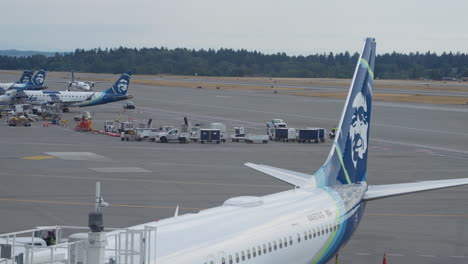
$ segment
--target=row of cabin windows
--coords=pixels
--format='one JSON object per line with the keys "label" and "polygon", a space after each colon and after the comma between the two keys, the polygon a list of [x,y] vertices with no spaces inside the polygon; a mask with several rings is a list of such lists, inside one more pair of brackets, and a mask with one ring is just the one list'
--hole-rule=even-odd
{"label": "row of cabin windows", "polygon": [[[264,244],[262,246],[253,247],[244,251],[244,250],[239,253],[236,253],[228,256],[228,262],[226,262],[226,258],[224,257],[221,258],[221,264],[231,264],[238,263],[242,261],[260,256],[276,250],[288,247],[293,245],[293,240],[292,236],[289,236],[289,239],[286,238]],[[305,231],[303,235],[303,239],[306,240],[318,237],[339,230],[339,224],[334,225],[330,224],[330,225],[320,227],[320,228]],[[301,243],[301,234],[297,233],[297,243]],[[214,261],[210,261],[209,264],[214,264]]]}
{"label": "row of cabin windows", "polygon": [[[86,96],[82,95],[84,96],[78,95],[62,95],[62,97],[71,98],[86,98]],[[47,97],[50,95],[37,95],[40,97]]]}

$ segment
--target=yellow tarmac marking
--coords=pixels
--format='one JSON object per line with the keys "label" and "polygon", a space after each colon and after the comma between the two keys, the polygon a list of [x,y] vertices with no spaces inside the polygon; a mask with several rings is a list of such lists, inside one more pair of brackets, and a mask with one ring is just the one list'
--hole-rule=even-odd
{"label": "yellow tarmac marking", "polygon": [[57,157],[49,156],[33,156],[29,157],[24,157],[20,159],[33,160],[38,160],[53,159]]}
{"label": "yellow tarmac marking", "polygon": [[[81,205],[92,206],[96,204],[92,203],[72,202],[70,202],[50,201],[36,200],[26,200],[16,199],[0,198],[0,201],[20,202],[29,203],[35,203],[54,204],[75,205]],[[173,206],[160,206],[138,205],[118,205],[112,204],[109,206],[114,207],[121,207],[138,208],[169,209],[174,209],[177,207]],[[185,210],[203,210],[207,208],[180,208],[178,209]]]}

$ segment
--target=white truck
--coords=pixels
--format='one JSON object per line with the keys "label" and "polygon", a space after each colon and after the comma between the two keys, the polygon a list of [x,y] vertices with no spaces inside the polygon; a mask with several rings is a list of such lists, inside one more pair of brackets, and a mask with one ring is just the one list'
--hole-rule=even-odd
{"label": "white truck", "polygon": [[186,132],[182,132],[178,129],[177,128],[173,128],[168,131],[163,131],[156,133],[156,136],[150,138],[150,141],[154,141],[162,143],[173,142],[185,143],[189,141],[190,139],[190,133]]}

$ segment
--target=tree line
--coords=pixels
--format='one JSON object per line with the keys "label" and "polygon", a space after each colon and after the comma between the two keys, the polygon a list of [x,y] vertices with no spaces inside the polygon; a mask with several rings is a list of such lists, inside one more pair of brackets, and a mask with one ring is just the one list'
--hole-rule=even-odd
{"label": "tree line", "polygon": [[[165,48],[127,48],[121,47],[110,49],[77,49],[73,52],[67,53],[57,53],[53,56],[37,55],[17,57],[5,56],[0,56],[0,69],[8,70],[45,69],[52,71],[68,71],[73,70],[81,72],[102,73],[112,73],[116,74],[128,71],[138,74],[160,74],[183,75],[216,76],[234,76],[238,77],[255,76],[276,77],[351,78],[359,55],[346,52],[340,53],[316,54],[305,56],[289,56],[285,53],[267,54],[255,51],[224,49],[202,49],[198,50],[182,48],[171,49]],[[468,55],[463,53],[443,53],[439,55],[431,52],[405,54],[393,52],[377,55],[376,62],[375,77],[383,79],[426,79],[439,80],[446,76],[455,78],[468,77]]]}

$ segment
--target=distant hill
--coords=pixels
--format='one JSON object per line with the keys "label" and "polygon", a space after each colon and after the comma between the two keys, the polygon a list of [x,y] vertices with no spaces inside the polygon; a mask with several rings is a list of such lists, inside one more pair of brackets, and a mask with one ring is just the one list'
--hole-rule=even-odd
{"label": "distant hill", "polygon": [[[44,55],[48,57],[54,56],[55,54],[55,52],[51,52],[33,51],[26,51],[11,49],[9,50],[0,50],[0,56],[22,57],[26,57],[34,55]],[[60,54],[63,54],[63,52],[60,52]]]}

